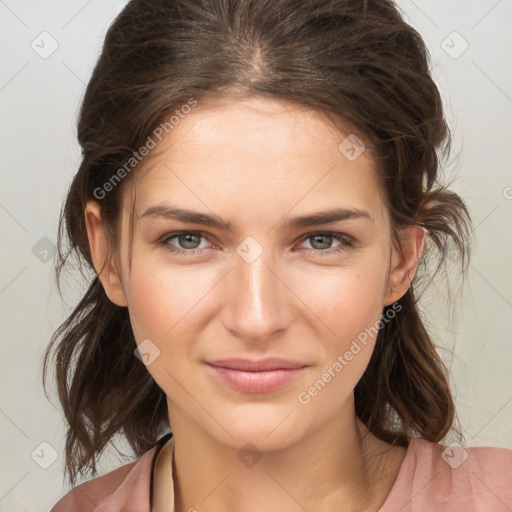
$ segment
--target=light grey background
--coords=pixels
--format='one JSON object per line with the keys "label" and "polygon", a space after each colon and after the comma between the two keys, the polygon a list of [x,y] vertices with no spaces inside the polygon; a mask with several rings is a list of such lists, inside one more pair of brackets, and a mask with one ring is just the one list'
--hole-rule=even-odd
{"label": "light grey background", "polygon": [[[76,112],[108,26],[126,1],[74,0],[0,0],[0,44],[2,49],[0,73],[1,147],[0,225],[2,241],[0,287],[0,301],[2,328],[0,368],[2,379],[0,403],[1,458],[0,511],[47,511],[67,490],[63,483],[64,428],[55,394],[51,405],[41,391],[41,358],[50,336],[77,300],[81,287],[71,281],[63,304],[54,286],[51,252],[64,193],[79,164],[79,150],[75,134]],[[446,290],[440,282],[423,297],[422,306],[451,374],[452,384],[467,445],[490,445],[512,448],[512,273],[511,269],[512,161],[511,123],[512,117],[512,0],[400,0],[408,20],[419,30],[431,51],[433,75],[442,91],[450,124],[454,132],[454,148],[446,176],[455,179],[454,188],[468,201],[474,221],[476,242],[467,285],[462,291],[454,318],[446,313]],[[104,460],[103,473],[124,463],[112,449]]]}

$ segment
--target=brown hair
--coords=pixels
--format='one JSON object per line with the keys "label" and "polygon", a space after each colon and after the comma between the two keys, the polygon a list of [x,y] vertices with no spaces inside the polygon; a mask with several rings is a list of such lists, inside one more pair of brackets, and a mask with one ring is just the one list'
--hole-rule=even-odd
{"label": "brown hair", "polygon": [[[391,0],[131,0],[109,28],[101,54],[84,94],[78,124],[78,139],[82,149],[82,161],[70,187],[59,223],[57,283],[71,254],[93,271],[84,218],[85,202],[99,198],[95,194],[145,142],[162,118],[190,100],[236,92],[244,96],[261,95],[302,104],[345,120],[373,143],[397,245],[399,226],[419,224],[429,232],[429,242],[417,275],[422,275],[429,253],[437,251],[438,264],[432,275],[444,265],[449,245],[454,243],[461,255],[462,272],[467,270],[471,234],[469,213],[461,197],[439,183],[439,154],[449,155],[450,139],[438,90],[430,75],[428,54],[421,36],[404,21]],[[134,354],[135,344],[127,309],[110,303],[96,275],[78,305],[54,334],[44,357],[43,385],[52,348],[59,396],[67,423],[66,464],[71,484],[88,467],[95,475],[97,457],[117,433],[124,435],[137,456],[150,449],[169,426],[165,395]],[[374,353],[355,391],[356,415],[376,437],[404,447],[412,434],[437,443],[453,428],[456,415],[446,370],[421,319],[413,284],[400,300],[401,313],[380,329]],[[101,199],[102,218],[115,246],[122,191],[134,172]]]}

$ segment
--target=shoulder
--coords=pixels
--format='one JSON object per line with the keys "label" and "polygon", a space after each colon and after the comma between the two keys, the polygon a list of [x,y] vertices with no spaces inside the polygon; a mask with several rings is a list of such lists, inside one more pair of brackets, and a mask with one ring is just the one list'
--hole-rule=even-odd
{"label": "shoulder", "polygon": [[385,512],[397,508],[404,512],[411,511],[418,512],[422,511],[451,512],[463,511],[468,512],[510,512],[512,508],[512,450],[507,448],[489,447],[472,447],[450,446],[434,443],[418,438],[410,438],[407,452],[394,487],[385,503],[386,507],[378,512]]}
{"label": "shoulder", "polygon": [[56,503],[50,512],[150,512],[150,494],[152,465],[161,443],[162,438],[156,445],[137,459],[110,472],[82,483],[72,489]]}

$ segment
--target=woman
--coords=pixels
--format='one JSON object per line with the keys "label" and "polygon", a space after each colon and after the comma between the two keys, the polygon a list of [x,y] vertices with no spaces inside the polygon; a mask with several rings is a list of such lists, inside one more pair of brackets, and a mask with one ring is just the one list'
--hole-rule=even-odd
{"label": "woman", "polygon": [[420,36],[404,22],[392,1],[320,0],[132,0],[111,26],[83,101],[77,132],[84,158],[69,190],[61,221],[61,247],[68,237],[70,250],[62,250],[58,274],[73,252],[96,272],[86,295],[54,337],[45,358],[54,349],[60,398],[67,421],[66,464],[71,483],[89,467],[95,475],[97,457],[117,433],[126,436],[138,460],[77,486],[58,502],[52,511],[328,511],[401,511],[511,510],[512,449],[449,447],[439,443],[454,429],[455,410],[444,366],[418,313],[416,279],[432,275],[425,262],[436,250],[442,265],[449,244],[455,243],[466,269],[471,228],[464,200],[438,182],[438,152],[450,147],[438,89],[429,74],[427,52]]}

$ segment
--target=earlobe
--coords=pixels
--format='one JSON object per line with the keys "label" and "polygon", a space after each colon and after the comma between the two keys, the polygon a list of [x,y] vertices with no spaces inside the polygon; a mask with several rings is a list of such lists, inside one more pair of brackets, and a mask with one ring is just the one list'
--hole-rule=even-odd
{"label": "earlobe", "polygon": [[418,266],[424,247],[427,235],[427,231],[420,226],[409,226],[401,230],[401,252],[393,248],[391,268],[389,274],[388,289],[385,298],[384,305],[389,305],[400,299],[408,290],[416,274]]}
{"label": "earlobe", "polygon": [[92,262],[108,298],[115,304],[122,307],[127,306],[127,302],[122,285],[121,279],[110,251],[107,238],[103,228],[100,205],[95,201],[89,201],[86,206],[84,213],[88,239]]}

